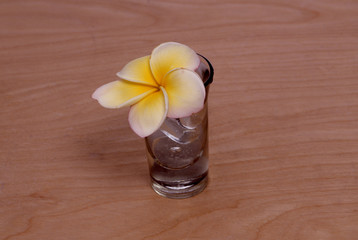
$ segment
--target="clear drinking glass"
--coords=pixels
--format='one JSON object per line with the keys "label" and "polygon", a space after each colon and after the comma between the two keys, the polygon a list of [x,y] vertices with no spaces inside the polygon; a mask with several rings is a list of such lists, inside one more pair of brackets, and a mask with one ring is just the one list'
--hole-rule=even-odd
{"label": "clear drinking glass", "polygon": [[208,182],[208,104],[207,100],[210,86],[213,80],[213,76],[214,72],[211,63],[204,57],[198,54],[201,60],[200,65],[196,72],[200,75],[203,80],[206,90],[206,95],[204,108],[199,112],[188,117],[177,119],[167,118],[159,129],[151,135],[145,138],[146,150],[146,156],[148,161],[152,188],[160,195],[171,198],[187,198],[195,195],[201,192],[206,186]]}

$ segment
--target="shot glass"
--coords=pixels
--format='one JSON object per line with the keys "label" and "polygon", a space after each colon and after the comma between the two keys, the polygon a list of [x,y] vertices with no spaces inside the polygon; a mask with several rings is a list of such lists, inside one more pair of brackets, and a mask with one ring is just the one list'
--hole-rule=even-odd
{"label": "shot glass", "polygon": [[151,186],[155,192],[162,196],[170,198],[186,198],[194,196],[204,190],[208,182],[208,162],[209,158],[208,139],[208,98],[209,88],[213,80],[214,69],[209,61],[203,55],[198,54],[201,60],[201,63],[196,71],[202,79],[204,83],[206,91],[206,96],[203,109],[202,110],[187,117],[175,119],[171,118],[166,118],[163,124],[156,132],[145,138],[146,150],[146,157],[148,162],[151,181]]}

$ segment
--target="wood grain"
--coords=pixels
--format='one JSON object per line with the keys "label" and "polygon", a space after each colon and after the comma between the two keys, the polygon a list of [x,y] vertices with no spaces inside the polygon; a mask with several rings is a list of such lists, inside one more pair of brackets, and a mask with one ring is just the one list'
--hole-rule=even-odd
{"label": "wood grain", "polygon": [[[57,240],[68,239],[230,239],[263,240],[291,239],[300,240],[353,240],[358,238],[358,6],[355,0],[229,1],[178,1],[75,1],[16,0],[0,2],[0,98],[0,125],[1,129],[0,150],[0,240],[45,239]],[[210,95],[210,183],[204,192],[193,198],[182,200],[170,200],[156,195],[150,188],[143,141],[129,130],[126,108],[117,111],[102,109],[90,96],[97,87],[116,78],[115,73],[129,61],[149,53],[158,44],[166,41],[176,41],[185,43],[211,60],[215,69],[215,76]]]}

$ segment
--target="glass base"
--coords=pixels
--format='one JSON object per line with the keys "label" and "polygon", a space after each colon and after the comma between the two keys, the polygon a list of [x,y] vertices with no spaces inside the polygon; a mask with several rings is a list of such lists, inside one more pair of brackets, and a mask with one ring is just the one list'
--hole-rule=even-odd
{"label": "glass base", "polygon": [[198,182],[188,182],[174,185],[169,185],[159,182],[152,178],[151,179],[151,186],[156,193],[167,198],[180,199],[188,198],[194,196],[198,194],[204,190],[208,183],[208,178],[207,174]]}

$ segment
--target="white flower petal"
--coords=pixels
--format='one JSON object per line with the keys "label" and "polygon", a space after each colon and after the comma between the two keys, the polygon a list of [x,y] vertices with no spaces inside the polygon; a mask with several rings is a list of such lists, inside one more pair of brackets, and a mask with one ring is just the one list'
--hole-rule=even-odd
{"label": "white flower petal", "polygon": [[163,86],[167,92],[169,105],[168,110],[168,117],[175,118],[180,118],[189,116],[193,113],[200,111],[203,107],[206,93],[204,85],[201,79],[197,73],[191,70],[185,69],[175,69],[166,75],[163,80]]}
{"label": "white flower petal", "polygon": [[165,91],[162,87],[159,92],[157,91],[149,95],[136,104],[131,107],[129,114],[129,122],[132,129],[135,133],[141,137],[145,137],[150,135],[156,131],[161,126],[165,119],[167,114],[168,108],[168,99]]}
{"label": "white flower petal", "polygon": [[150,67],[153,75],[157,83],[161,84],[164,76],[170,71],[176,68],[184,68],[194,70],[198,67],[200,63],[200,59],[196,52],[187,46],[179,43],[173,42],[167,42],[160,45],[153,50],[150,59]]}

